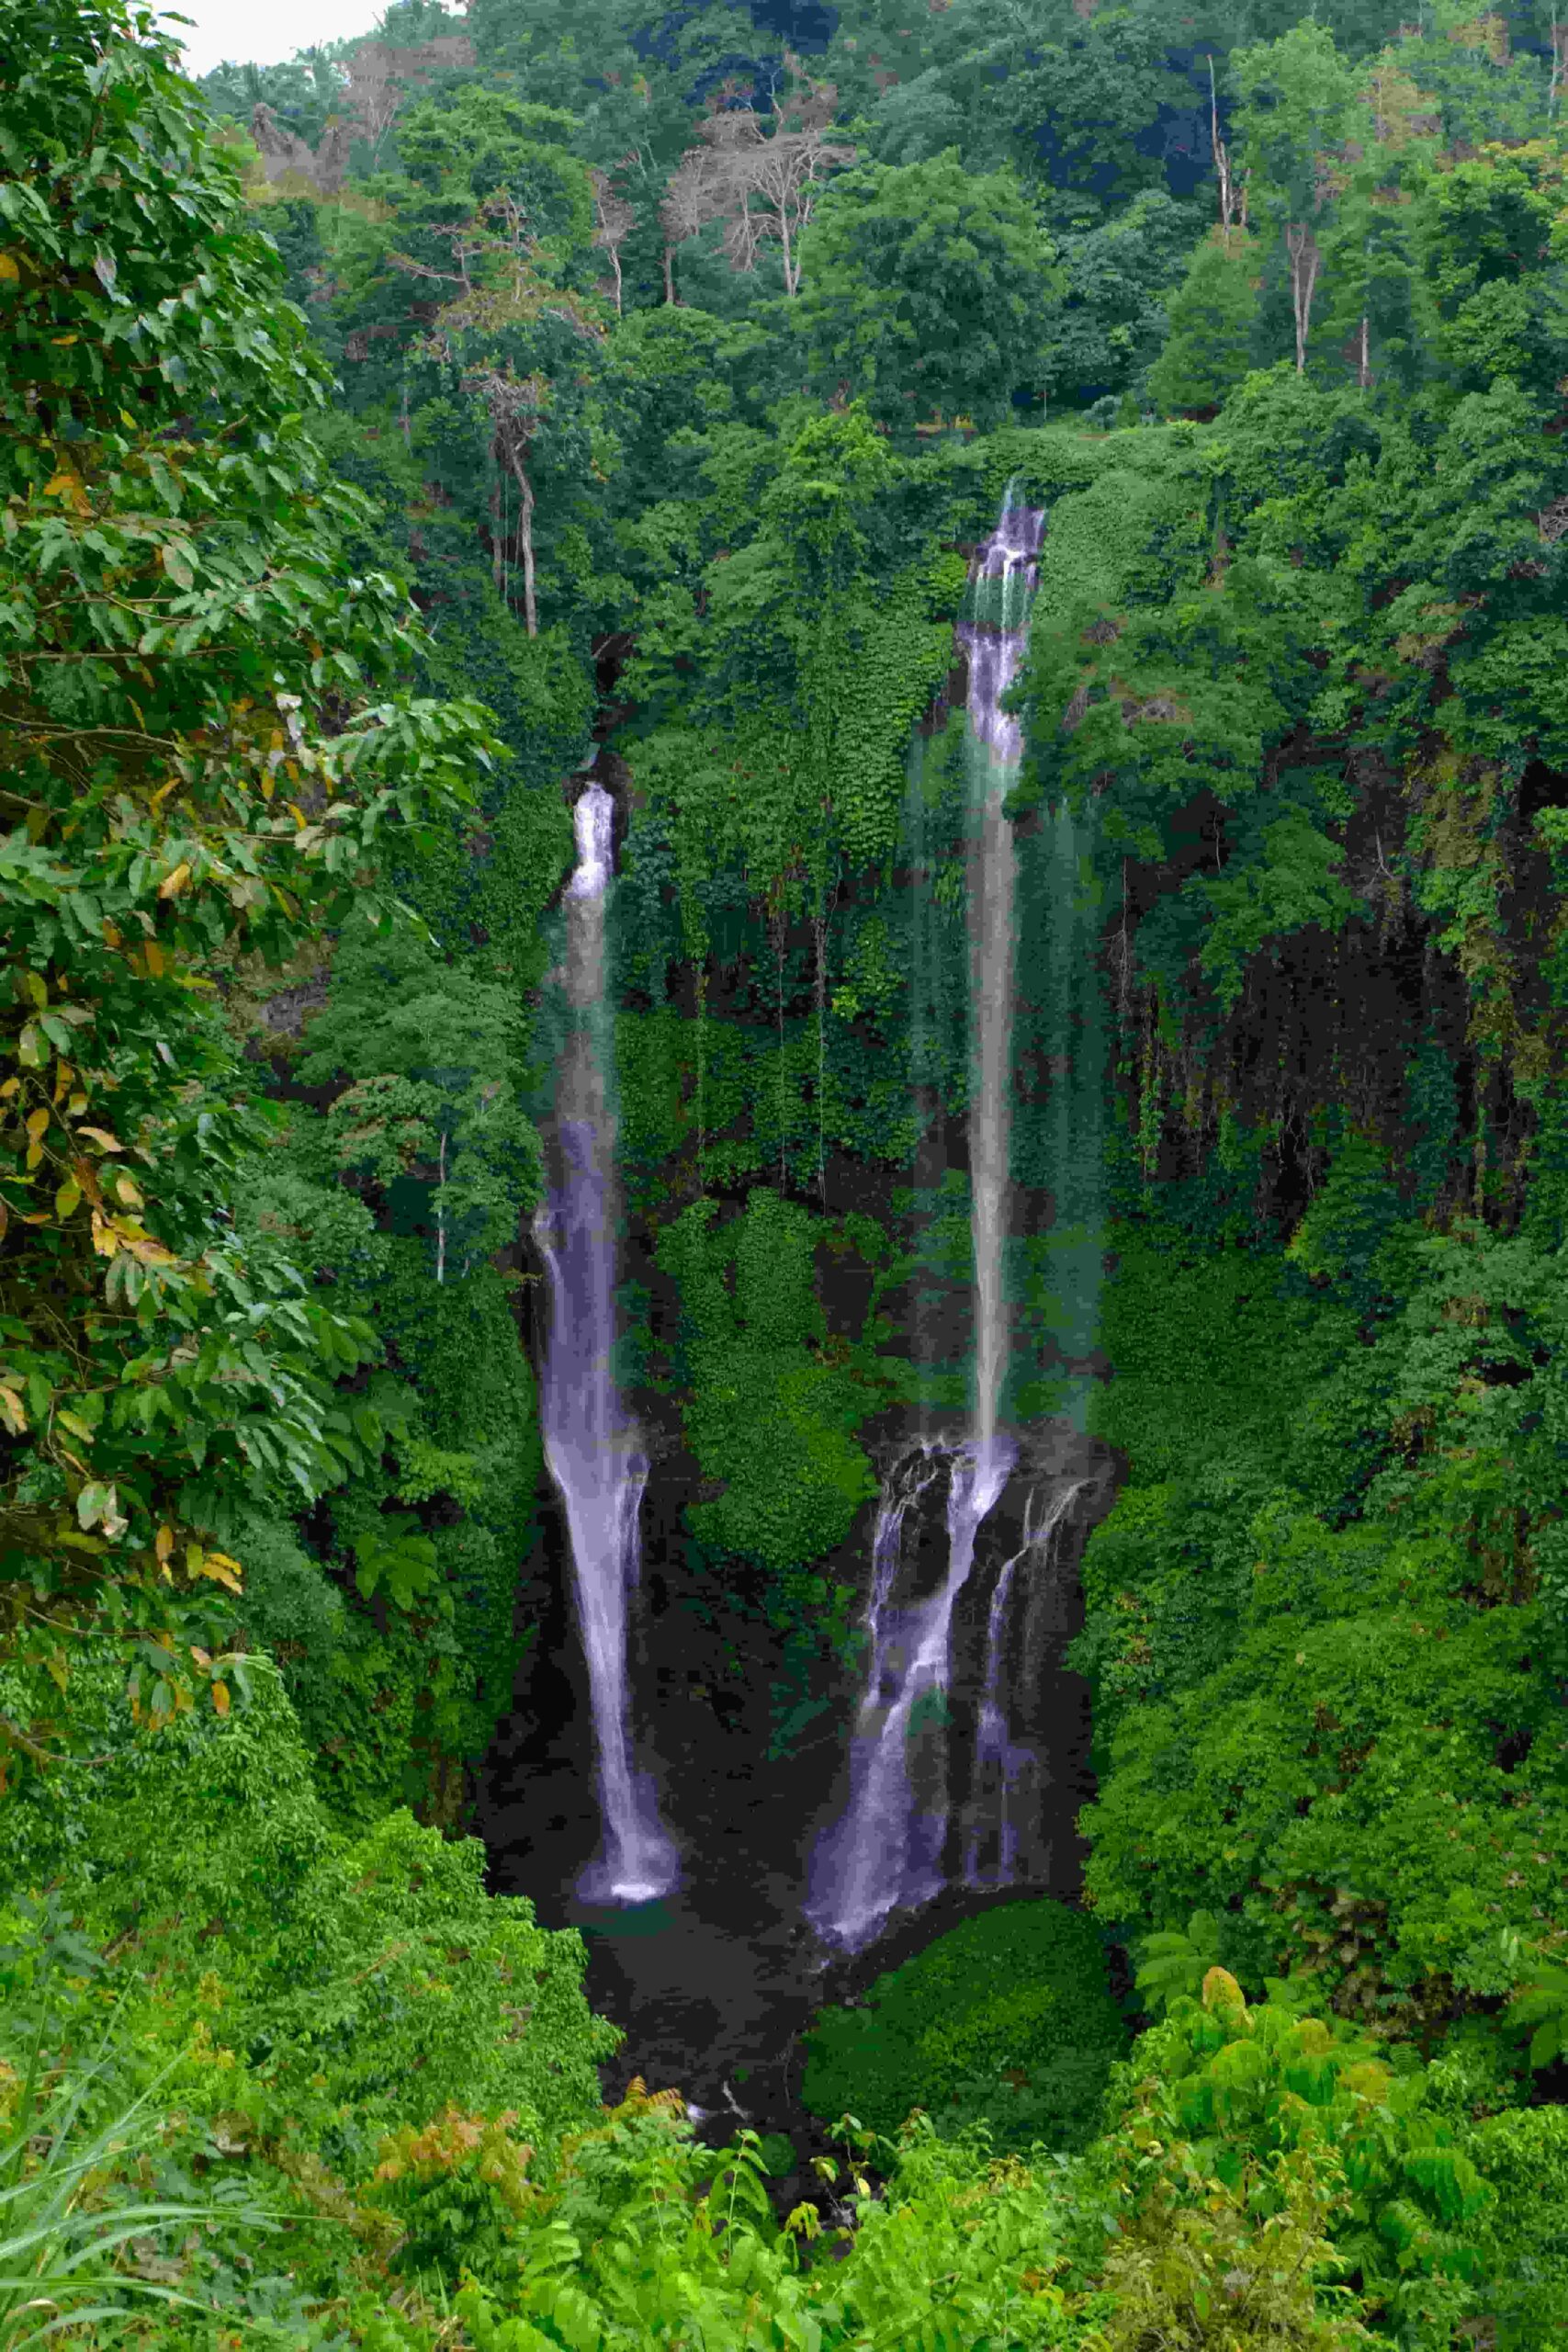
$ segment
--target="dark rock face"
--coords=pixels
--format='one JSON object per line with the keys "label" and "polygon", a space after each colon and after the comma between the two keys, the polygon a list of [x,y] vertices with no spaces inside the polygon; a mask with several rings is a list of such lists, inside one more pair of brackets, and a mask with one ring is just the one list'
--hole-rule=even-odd
{"label": "dark rock face", "polygon": [[[627,2031],[625,2051],[604,2073],[610,2096],[634,2075],[685,2090],[723,2134],[743,2114],[762,2128],[799,2130],[797,2038],[814,2008],[863,1984],[964,1916],[1027,1892],[1076,1899],[1083,1858],[1075,1816],[1091,1793],[1088,1689],[1063,1661],[1083,1611],[1077,1568],[1088,1532],[1113,1498],[1117,1470],[1108,1452],[1063,1423],[1039,1422],[1020,1433],[1020,1461],[977,1538],[975,1571],[955,1611],[947,1722],[924,1731],[910,1765],[947,1804],[946,1891],[918,1913],[896,1913],[874,1945],[850,1960],[821,1944],[804,1916],[811,1847],[846,1802],[851,1743],[865,1667],[819,1647],[803,1662],[800,1642],[766,1621],[763,1581],[728,1563],[722,1578],[684,1532],[682,1515],[696,1484],[694,1464],[668,1432],[657,1444],[643,1503],[643,1567],[632,1628],[633,1726],[637,1762],[656,1782],[661,1818],[681,1849],[682,1885],[663,1901],[629,1912],[588,1905],[575,1890],[599,1840],[587,1682],[573,1616],[565,1531],[553,1500],[545,1507],[545,1618],[479,1780],[477,1825],[491,1851],[492,1886],[529,1895],[546,1925],[576,1924],[588,1939],[590,1999]],[[966,1863],[982,1880],[1002,1849],[997,1777],[978,1768],[976,1731],[987,1687],[991,1602],[1003,1567],[1023,1549],[1030,1500],[1043,1482],[1067,1480],[1078,1488],[1041,1574],[1010,1594],[1001,1687],[1011,1741],[1032,1759],[1011,1791],[1014,1869],[1010,1883],[964,1885]],[[906,1548],[909,1597],[943,1568],[941,1495]],[[823,1572],[865,1594],[873,1506]]]}

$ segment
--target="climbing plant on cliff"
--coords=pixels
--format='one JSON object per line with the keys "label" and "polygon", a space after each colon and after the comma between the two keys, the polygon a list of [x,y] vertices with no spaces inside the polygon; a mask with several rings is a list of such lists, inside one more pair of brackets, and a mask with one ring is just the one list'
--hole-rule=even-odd
{"label": "climbing plant on cliff", "polygon": [[[305,423],[330,390],[299,316],[278,299],[276,256],[246,222],[236,178],[146,12],[26,0],[9,12],[0,79],[0,748],[8,831],[0,847],[6,949],[0,1231],[0,1403],[6,1436],[1,1564],[5,1640],[63,1681],[78,1628],[97,1615],[135,1643],[132,1696],[154,1719],[175,1711],[209,1669],[216,1599],[242,1572],[219,1544],[237,1503],[282,1491],[310,1498],[357,1459],[355,1439],[328,1421],[331,1374],[373,1351],[367,1329],[313,1296],[279,1247],[238,1243],[229,1203],[237,1161],[263,1129],[216,1008],[223,981],[246,959],[288,956],[352,900],[366,906],[378,856],[436,815],[457,823],[488,741],[478,709],[398,695],[418,633],[401,591],[386,574],[346,571],[338,550],[366,510],[330,478]],[[9,1724],[12,1747],[37,1753],[48,1725]]]}
{"label": "climbing plant on cliff", "polygon": [[[881,865],[895,842],[908,729],[948,670],[952,611],[963,583],[963,562],[931,552],[899,562],[890,518],[908,486],[908,473],[859,408],[811,422],[795,437],[761,501],[759,528],[708,565],[698,598],[672,587],[656,602],[627,682],[646,710],[633,760],[655,794],[672,803],[688,918],[702,927],[693,894],[700,880],[734,859],[759,900],[818,903],[833,871]],[[692,652],[701,646],[701,670],[692,678]]]}

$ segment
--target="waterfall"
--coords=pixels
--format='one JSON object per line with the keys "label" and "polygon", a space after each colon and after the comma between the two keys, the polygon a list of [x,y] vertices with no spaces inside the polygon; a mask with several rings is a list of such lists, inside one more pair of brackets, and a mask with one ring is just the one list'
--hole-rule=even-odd
{"label": "waterfall", "polygon": [[969,1130],[975,1314],[974,1432],[982,1450],[995,1439],[1007,1360],[1007,1321],[1003,1278],[1010,1177],[1011,1054],[1017,853],[1011,823],[1002,811],[1022,754],[1018,721],[1000,707],[1025,650],[1044,517],[1043,511],[1014,505],[1010,483],[997,527],[980,556],[971,617],[958,630],[969,656],[966,743],[973,843],[970,902],[972,1038]]}
{"label": "waterfall", "polygon": [[[949,1684],[951,1632],[954,1605],[972,1570],[976,1532],[1004,1487],[1014,1458],[1010,1442],[1002,1437],[982,1448],[923,1443],[897,1462],[884,1487],[873,1545],[873,1585],[867,1628],[873,1655],[852,1747],[851,1801],[841,1821],[822,1838],[813,1856],[807,1915],[825,1939],[853,1951],[872,1941],[893,1909],[930,1901],[942,1887],[941,1861],[947,1826],[946,1793],[940,1786],[918,1796],[909,1767],[924,1708],[941,1708]],[[945,1471],[947,1477],[947,1570],[940,1586],[927,1600],[898,1609],[892,1605],[907,1519]]]}
{"label": "waterfall", "polygon": [[[964,1882],[974,1888],[1012,1884],[1017,1862],[1019,1797],[1038,1778],[1039,1759],[1033,1748],[1012,1742],[1003,1690],[1006,1642],[1013,1583],[1020,1569],[1037,1581],[1048,1576],[1055,1564],[1056,1539],[1089,1481],[1080,1478],[1063,1484],[1042,1484],[1031,1491],[1026,1506],[1022,1544],[1000,1568],[988,1610],[985,1683],[976,1734],[964,1866]],[[994,1841],[995,1860],[988,1868],[981,1863],[982,1847],[988,1835]],[[1026,1681],[1032,1665],[1031,1644],[1026,1637],[1020,1678]]]}
{"label": "waterfall", "polygon": [[615,1387],[613,1373],[616,1205],[605,990],[605,897],[613,868],[613,800],[600,786],[591,783],[574,806],[577,864],[566,892],[566,992],[572,1018],[560,1062],[550,1150],[552,1188],[535,1227],[548,1276],[551,1315],[539,1388],[546,1460],[564,1503],[590,1688],[604,1841],[602,1860],[585,1875],[581,1890],[587,1900],[636,1904],[673,1887],[678,1869],[645,1781],[634,1771],[627,1668],[628,1610],[640,1566],[639,1510],[648,1465]]}
{"label": "waterfall", "polygon": [[[958,629],[969,657],[966,746],[972,839],[970,894],[971,1067],[969,1134],[975,1370],[971,1432],[960,1444],[923,1445],[896,1464],[885,1487],[874,1542],[868,1682],[852,1740],[849,1808],[813,1851],[807,1914],[825,1939],[852,1951],[872,1941],[893,1909],[929,1901],[940,1891],[948,1817],[944,1770],[940,1758],[922,1803],[910,1770],[925,1713],[942,1708],[950,1686],[953,1613],[972,1570],[978,1531],[1008,1483],[1017,1447],[998,1428],[1008,1350],[1003,1272],[1008,1218],[1016,849],[1003,808],[1021,755],[1021,731],[1000,705],[1024,651],[1043,524],[1043,512],[1015,505],[1010,483],[996,527],[976,565],[971,616]],[[945,1460],[948,1475],[946,1575],[928,1600],[899,1611],[891,1604],[907,1518],[930,1484],[933,1456]]]}

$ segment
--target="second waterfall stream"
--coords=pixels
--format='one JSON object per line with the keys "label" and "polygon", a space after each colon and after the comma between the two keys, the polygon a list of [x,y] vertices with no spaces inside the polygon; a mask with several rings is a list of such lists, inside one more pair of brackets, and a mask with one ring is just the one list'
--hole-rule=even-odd
{"label": "second waterfall stream", "polygon": [[667,1893],[679,1879],[674,1849],[660,1825],[649,1786],[635,1769],[628,1677],[629,1606],[640,1566],[639,1514],[648,1465],[615,1383],[615,1269],[618,1222],[605,960],[605,898],[613,870],[613,798],[600,785],[591,782],[574,805],[577,863],[566,893],[566,989],[570,1023],[560,1060],[554,1114],[547,1136],[551,1191],[535,1227],[548,1276],[551,1312],[541,1374],[541,1420],[547,1464],[565,1506],[578,1612],[589,1672],[604,1851],[581,1883],[587,1900],[636,1905]]}
{"label": "second waterfall stream", "polygon": [[[886,1483],[874,1544],[869,1675],[852,1744],[849,1805],[813,1854],[808,1915],[825,1939],[852,1951],[873,1941],[893,1909],[929,1901],[940,1889],[949,1816],[945,1787],[914,1788],[908,1757],[923,1712],[942,1709],[950,1683],[953,1611],[973,1570],[977,1532],[1001,1495],[1018,1456],[999,1420],[1009,1348],[1003,1267],[1008,1227],[1017,846],[1004,807],[1022,754],[1021,729],[1002,704],[1026,648],[1044,518],[1043,511],[1014,503],[1010,484],[994,531],[980,552],[960,638],[968,657],[965,752],[969,820],[970,1091],[968,1126],[973,1265],[973,1371],[969,1430],[960,1442],[926,1442],[895,1465]],[[903,1608],[892,1602],[908,1517],[938,1480],[945,1489],[946,1572],[930,1597]]]}

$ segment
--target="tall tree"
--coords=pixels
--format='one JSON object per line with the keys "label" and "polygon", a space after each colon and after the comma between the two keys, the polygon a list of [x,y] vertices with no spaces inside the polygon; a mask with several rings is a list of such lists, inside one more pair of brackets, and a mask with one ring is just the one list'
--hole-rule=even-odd
{"label": "tall tree", "polygon": [[804,244],[799,324],[815,383],[829,394],[863,399],[873,417],[908,431],[926,418],[963,414],[986,426],[1010,413],[1014,391],[1040,387],[1064,283],[1055,253],[1013,172],[1005,169],[977,177],[965,172],[955,150],[930,162],[899,167],[872,165],[844,175],[829,191]]}
{"label": "tall tree", "polygon": [[[0,489],[1,796],[11,829],[0,850],[5,939],[0,1087],[0,1411],[9,1441],[0,1478],[0,1641],[63,1676],[76,1628],[96,1615],[137,1639],[136,1688],[152,1715],[174,1711],[214,1645],[209,1600],[241,1571],[218,1546],[237,1509],[287,1486],[310,1497],[355,1458],[328,1430],[331,1369],[371,1352],[369,1336],[312,1295],[276,1247],[240,1245],[228,1205],[237,1161],[258,1132],[248,1088],[212,1005],[216,976],[243,959],[287,957],[370,888],[381,848],[435,811],[456,816],[487,739],[477,710],[400,699],[394,689],[418,633],[399,585],[344,562],[342,537],[369,524],[365,503],[334,484],[305,424],[331,391],[299,315],[279,299],[276,254],[246,223],[239,183],[151,14],[113,0],[17,0],[0,64]],[[37,1749],[38,1730],[9,1725],[14,1748]]]}
{"label": "tall tree", "polygon": [[1278,40],[1238,51],[1233,62],[1234,77],[1242,100],[1243,158],[1253,186],[1253,214],[1269,221],[1283,245],[1290,285],[1297,373],[1305,369],[1314,301],[1323,261],[1323,242],[1345,182],[1348,146],[1362,132],[1364,120],[1351,69],[1325,28],[1311,22],[1298,25]]}

